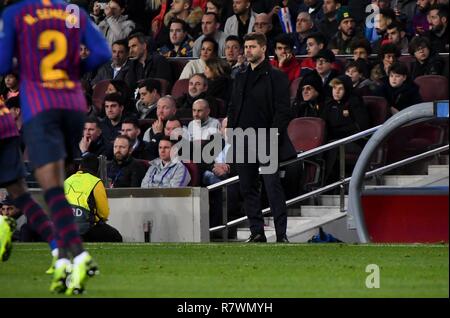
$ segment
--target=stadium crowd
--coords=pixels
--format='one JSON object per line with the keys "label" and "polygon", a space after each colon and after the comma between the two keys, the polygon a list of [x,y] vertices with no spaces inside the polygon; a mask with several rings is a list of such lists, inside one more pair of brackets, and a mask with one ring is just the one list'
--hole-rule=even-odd
{"label": "stadium crowd", "polygon": [[[212,164],[191,164],[189,158],[171,159],[170,154],[173,143],[168,136],[178,128],[179,137],[192,145],[199,143],[204,147],[214,132],[221,133],[227,124],[227,113],[236,75],[244,71],[248,64],[244,51],[244,36],[252,32],[263,33],[267,40],[267,56],[271,65],[285,73],[290,86],[292,118],[319,117],[326,122],[326,141],[337,140],[372,127],[375,121],[363,100],[363,96],[381,96],[388,102],[388,117],[423,100],[416,79],[425,75],[448,75],[448,63],[440,53],[449,53],[448,14],[448,1],[436,0],[346,0],[197,0],[85,1],[70,1],[84,8],[104,35],[111,48],[112,60],[96,70],[82,75],[83,89],[90,108],[80,143],[78,157],[105,155],[108,160],[107,187],[157,187],[208,186],[236,174],[235,168],[223,159],[228,149],[225,141],[223,152]],[[19,132],[21,128],[19,76],[16,71],[0,78],[0,95],[14,115]],[[325,156],[325,182],[337,181],[337,152],[332,151]],[[221,194],[211,192],[210,227],[220,224]],[[229,186],[229,216],[242,215],[238,206],[239,188]],[[296,194],[303,189],[295,175],[283,179],[286,193]],[[347,147],[350,152],[358,153],[365,144],[354,142]],[[80,59],[86,59],[90,53],[86,47],[80,46]],[[198,122],[202,133],[196,137],[192,128]],[[373,5],[372,10],[366,10],[367,5]]]}

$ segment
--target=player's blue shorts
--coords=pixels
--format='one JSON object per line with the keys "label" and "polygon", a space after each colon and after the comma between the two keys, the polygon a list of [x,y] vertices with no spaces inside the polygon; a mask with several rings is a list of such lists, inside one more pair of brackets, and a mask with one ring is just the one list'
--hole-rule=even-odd
{"label": "player's blue shorts", "polygon": [[82,137],[83,129],[86,115],[82,112],[72,110],[56,109],[44,111],[34,117],[24,125],[23,129],[25,142],[30,160],[34,169],[49,163],[56,162],[63,159],[72,160],[74,155],[78,149],[80,141]]}
{"label": "player's blue shorts", "polygon": [[20,137],[14,137],[0,140],[0,188],[5,187],[19,179],[24,178],[26,175],[24,167],[22,161],[22,154],[20,148]]}

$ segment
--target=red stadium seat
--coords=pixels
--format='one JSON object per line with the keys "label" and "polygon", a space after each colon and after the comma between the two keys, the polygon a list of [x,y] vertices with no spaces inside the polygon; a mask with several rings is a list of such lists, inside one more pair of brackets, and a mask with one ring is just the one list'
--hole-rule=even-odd
{"label": "red stadium seat", "polygon": [[414,81],[419,87],[420,93],[424,102],[430,102],[438,100],[445,100],[449,99],[448,79],[444,76],[438,75],[424,75],[416,78]]}
{"label": "red stadium seat", "polygon": [[[294,147],[297,152],[302,152],[313,149],[322,145],[325,141],[325,133],[326,125],[324,120],[320,118],[310,117],[294,118],[289,124],[287,129],[288,135]],[[319,186],[323,184],[323,176],[324,164],[323,160],[315,159],[313,160],[305,160],[304,163],[303,174],[301,182],[301,186],[307,189],[317,185]]]}
{"label": "red stadium seat", "polygon": [[105,93],[110,83],[110,80],[102,80],[97,83],[93,89],[92,102],[98,114],[100,114],[102,110],[104,97],[105,97],[106,93]]}
{"label": "red stadium seat", "polygon": [[410,55],[403,55],[399,57],[398,61],[405,64],[407,67],[409,72],[410,70],[411,72],[411,65],[416,61],[415,57],[414,57]]}
{"label": "red stadium seat", "polygon": [[387,102],[384,97],[374,96],[363,96],[363,100],[366,107],[369,113],[373,128],[374,127],[382,124],[386,121],[388,112],[388,107]]}
{"label": "red stadium seat", "polygon": [[188,186],[193,187],[201,186],[200,185],[200,171],[196,163],[189,161],[183,161],[183,163],[189,172],[191,179],[188,185]]}
{"label": "red stadium seat", "polygon": [[302,78],[300,77],[296,79],[290,84],[290,97],[291,105],[296,96],[299,84]]}
{"label": "red stadium seat", "polygon": [[171,91],[171,95],[175,98],[178,98],[182,96],[187,93],[188,93],[189,80],[187,79],[180,79],[182,80],[177,80],[174,84]]}

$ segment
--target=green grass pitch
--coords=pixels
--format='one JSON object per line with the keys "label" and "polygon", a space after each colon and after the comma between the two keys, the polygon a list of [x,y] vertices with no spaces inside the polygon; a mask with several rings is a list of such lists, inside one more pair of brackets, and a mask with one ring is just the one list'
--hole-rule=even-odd
{"label": "green grass pitch", "polygon": [[[449,297],[449,248],[448,244],[436,245],[363,245],[341,244],[247,244],[232,243],[190,244],[163,243],[131,244],[99,244],[85,244],[100,266],[100,275],[88,281],[86,294],[80,297],[187,298],[256,298],[349,297],[367,298],[376,297]],[[66,297],[48,293],[51,277],[44,273],[51,261],[50,253],[46,245],[41,243],[27,244],[15,243],[10,260],[0,264],[0,297]],[[368,264],[376,264],[379,268],[379,288],[366,288],[366,279],[373,272],[365,272]]]}

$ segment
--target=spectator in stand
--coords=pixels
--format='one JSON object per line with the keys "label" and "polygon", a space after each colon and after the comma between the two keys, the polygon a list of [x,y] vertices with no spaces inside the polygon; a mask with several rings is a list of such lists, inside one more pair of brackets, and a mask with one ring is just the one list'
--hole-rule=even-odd
{"label": "spectator in stand", "polygon": [[173,154],[172,148],[175,142],[168,137],[163,137],[159,143],[159,158],[156,159],[150,162],[150,166],[145,175],[141,183],[141,188],[148,188],[161,187],[165,188],[184,187],[188,185],[191,179],[190,175],[187,169],[174,152]]}
{"label": "spectator in stand", "polygon": [[210,107],[208,101],[204,99],[199,99],[194,102],[192,109],[192,114],[193,120],[189,123],[188,127],[189,137],[191,141],[200,140],[205,141],[209,140],[211,136],[219,132],[221,127],[220,122],[216,118],[210,117]]}
{"label": "spectator in stand", "polygon": [[431,6],[428,14],[428,18],[431,29],[425,34],[430,40],[432,46],[436,52],[441,53],[449,53],[449,40],[448,17],[448,1],[446,5],[441,4]]}
{"label": "spectator in stand", "polygon": [[338,31],[329,43],[328,48],[332,50],[334,54],[352,54],[351,45],[353,39],[358,38],[363,38],[361,35],[357,34],[356,25],[353,14],[347,6],[343,6],[338,9],[336,16],[336,20],[338,23]]}
{"label": "spectator in stand", "polygon": [[399,59],[400,53],[396,45],[392,44],[384,44],[380,49],[378,56],[379,63],[373,67],[371,72],[370,79],[377,84],[382,84],[387,77],[389,68]]}
{"label": "spectator in stand", "polygon": [[139,100],[136,103],[136,108],[138,115],[138,119],[156,119],[156,114],[157,102],[161,97],[161,84],[158,80],[152,79],[148,79],[141,81],[138,85]]}
{"label": "spectator in stand", "polygon": [[[231,95],[232,85],[231,73],[231,69],[229,65],[225,60],[217,58],[213,58],[206,61],[205,75],[208,80],[208,88],[205,95],[212,97],[222,99],[227,104]],[[220,114],[219,116],[226,116],[226,111],[224,114]]]}
{"label": "spectator in stand", "polygon": [[10,98],[15,97],[19,95],[19,75],[16,73],[12,72],[5,75],[4,80],[4,88],[1,94],[1,98],[2,96],[4,100],[6,100]]}
{"label": "spectator in stand", "polygon": [[213,39],[207,37],[203,39],[201,49],[200,58],[196,60],[192,60],[187,63],[184,68],[181,74],[179,79],[188,79],[192,75],[198,73],[204,73],[206,64],[204,63],[209,59],[218,56],[218,50],[219,48],[217,42]]}
{"label": "spectator in stand", "polygon": [[389,69],[388,74],[388,78],[384,80],[383,85],[377,90],[377,95],[384,97],[387,101],[392,115],[408,107],[423,102],[419,92],[419,87],[410,79],[407,66],[399,62],[395,62]]}
{"label": "spectator in stand", "polygon": [[129,68],[128,54],[129,52],[128,48],[128,44],[126,40],[117,40],[112,45],[112,60],[99,68],[96,75],[91,82],[92,86],[103,80],[112,80],[110,79],[124,80],[126,75]]}
{"label": "spectator in stand", "polygon": [[326,38],[328,42],[334,37],[338,30],[339,23],[337,20],[337,12],[341,5],[341,0],[324,0],[322,8],[323,9],[324,17],[322,21],[317,24],[318,29]]}
{"label": "spectator in stand", "polygon": [[165,125],[168,119],[172,117],[177,113],[176,102],[174,98],[170,95],[167,95],[160,98],[157,103],[157,119],[148,130],[144,133],[143,140],[149,142],[153,139],[155,135],[159,133],[163,133]]}
{"label": "spectator in stand", "polygon": [[131,155],[132,151],[132,144],[130,138],[125,135],[118,135],[114,141],[114,156],[112,161],[108,164],[107,168],[108,188],[115,188],[139,187],[145,174],[146,168],[144,164],[138,161]]}
{"label": "spectator in stand", "polygon": [[135,23],[133,21],[129,20],[127,15],[123,15],[125,10],[126,2],[125,0],[110,0],[105,7],[104,11],[105,15],[105,19],[99,23],[99,28],[111,46],[115,41],[123,39],[128,37],[135,27]]}
{"label": "spectator in stand", "polygon": [[222,0],[208,0],[206,4],[206,13],[212,12],[216,14],[218,18],[220,25],[220,30],[223,30],[226,22],[227,17],[225,13],[223,11],[224,4]]}
{"label": "spectator in stand", "polygon": [[403,25],[401,23],[394,21],[387,27],[387,37],[390,42],[396,45],[399,50],[401,54],[408,54],[409,50],[409,42],[407,37],[406,36],[406,32]]}
{"label": "spectator in stand", "polygon": [[370,72],[372,68],[372,63],[369,59],[369,57],[371,53],[371,47],[369,41],[364,38],[356,38],[354,39],[353,39],[350,45],[351,46],[352,58],[354,61],[358,60],[362,60],[366,63],[366,68],[364,70],[364,77],[369,78],[370,76]]}
{"label": "spectator in stand", "polygon": [[[323,110],[322,117],[326,122],[328,142],[338,140],[368,129],[370,126],[369,114],[361,97],[352,93],[352,80],[347,75],[342,75],[332,80],[329,85],[332,89],[332,94],[327,100]],[[335,148],[326,153],[326,170],[325,183],[327,184],[335,182],[339,180],[339,170],[337,166],[339,162],[337,158],[339,150]],[[346,145],[346,151],[353,153],[360,153],[364,145],[363,143],[353,142]]]}
{"label": "spectator in stand", "polygon": [[323,1],[321,0],[304,0],[302,5],[300,5],[299,12],[308,12],[316,25],[320,21],[324,18],[324,14],[322,9],[323,5]]}
{"label": "spectator in stand", "polygon": [[338,71],[332,68],[332,64],[335,60],[335,55],[331,50],[327,49],[323,49],[316,54],[313,58],[316,63],[316,67],[315,69],[318,74],[322,79],[323,87],[324,88],[323,93],[327,96],[331,95],[331,89],[329,84],[331,80],[339,75]]}
{"label": "spectator in stand", "polygon": [[233,9],[234,15],[228,18],[225,24],[224,31],[227,35],[235,35],[242,39],[247,34],[253,31],[256,16],[255,12],[251,10],[251,5],[250,0],[232,0],[233,4]]}
{"label": "spectator in stand", "polygon": [[297,17],[296,22],[296,31],[293,35],[294,41],[294,55],[307,55],[307,36],[315,31],[315,27],[314,22],[311,16],[308,12],[300,12]]}
{"label": "spectator in stand", "polygon": [[307,55],[308,57],[302,60],[301,65],[301,77],[308,72],[315,70],[315,63],[313,57],[321,50],[327,47],[327,41],[325,37],[321,33],[317,32],[311,34],[306,37],[306,43]]}
{"label": "spectator in stand", "polygon": [[231,67],[231,78],[234,79],[237,73],[244,70],[246,66],[245,59],[243,55],[243,44],[239,37],[233,35],[227,36],[225,47],[225,59]]}
{"label": "spectator in stand", "polygon": [[137,82],[140,80],[147,78],[159,78],[164,79],[171,83],[173,79],[172,70],[170,65],[164,57],[156,53],[150,53],[149,45],[145,36],[141,33],[135,33],[128,38],[129,53],[131,61],[129,70],[125,78],[125,81],[131,89],[136,88]]}
{"label": "spectator in stand", "polygon": [[83,136],[79,143],[79,148],[80,152],[77,157],[82,157],[89,154],[92,154],[98,157],[98,156],[102,155],[106,156],[109,161],[113,158],[112,144],[107,141],[103,136],[99,120],[94,117],[90,117],[86,119],[84,126]]}
{"label": "spectator in stand", "polygon": [[310,72],[302,78],[299,84],[296,97],[293,106],[294,117],[321,117],[321,113],[323,109],[324,98],[323,89],[323,85],[321,77],[315,72]]}
{"label": "spectator in stand", "polygon": [[187,29],[188,27],[185,21],[177,18],[175,18],[169,22],[169,32],[170,44],[164,46],[158,50],[159,54],[160,54],[166,57],[192,57],[192,52],[194,41],[192,37],[188,34]]}
{"label": "spectator in stand", "polygon": [[275,55],[274,59],[269,62],[274,67],[279,69],[287,75],[290,83],[300,76],[301,70],[300,64],[293,53],[293,41],[290,35],[286,34],[279,34],[275,39]]}
{"label": "spectator in stand", "polygon": [[169,35],[169,24],[172,19],[177,18],[183,20],[187,23],[189,35],[195,40],[201,33],[201,21],[203,14],[202,8],[193,6],[193,0],[173,0],[170,7],[170,11],[165,14],[164,18],[164,22],[159,32],[154,32],[159,47],[170,44],[168,43]]}
{"label": "spectator in stand", "polygon": [[367,65],[365,61],[361,59],[358,59],[347,64],[345,71],[346,75],[351,78],[353,86],[353,91],[355,95],[363,96],[372,95],[372,91],[374,90],[376,85],[369,79],[365,78],[364,74],[367,73]]}
{"label": "spectator in stand", "polygon": [[420,36],[425,35],[426,32],[430,29],[430,25],[427,16],[427,14],[431,6],[431,0],[417,0],[417,5],[418,13],[416,10],[416,15],[413,17],[412,22],[412,26],[414,34],[414,36]]}
{"label": "spectator in stand", "polygon": [[121,134],[126,136],[130,139],[131,147],[131,156],[136,159],[151,160],[156,157],[152,157],[149,148],[149,143],[142,140],[140,136],[141,132],[139,125],[138,119],[131,117],[123,120],[121,130]]}
{"label": "spectator in stand", "polygon": [[208,86],[208,80],[205,74],[198,73],[191,76],[189,80],[188,88],[188,92],[182,96],[178,98],[176,102],[178,111],[177,110],[178,117],[192,117],[192,106],[195,101],[199,99],[208,99],[211,103],[211,99],[207,96]]}
{"label": "spectator in stand", "polygon": [[443,75],[445,68],[445,62],[433,49],[428,38],[424,37],[416,37],[412,39],[409,47],[411,55],[415,57],[415,62],[411,66],[411,78],[414,79],[419,76],[426,75]]}
{"label": "spectator in stand", "polygon": [[211,12],[208,12],[203,15],[201,24],[202,28],[202,35],[195,40],[193,48],[193,57],[199,58],[201,52],[202,44],[203,40],[207,37],[212,38],[217,42],[219,47],[218,54],[222,58],[225,54],[225,43],[227,36],[224,32],[220,30],[220,23],[216,14]]}
{"label": "spectator in stand", "polygon": [[[122,99],[124,103],[124,114],[129,115],[136,115],[136,111],[134,107],[134,102],[132,96],[132,95],[128,86],[124,80],[112,79],[114,80],[110,80],[110,82],[105,92],[105,95],[116,93],[122,96]],[[104,118],[105,117],[104,110],[103,108],[103,112],[100,117]]]}
{"label": "spectator in stand", "polygon": [[105,15],[104,10],[106,6],[106,3],[102,1],[91,1],[90,16],[96,25],[97,25],[105,19]]}
{"label": "spectator in stand", "polygon": [[117,136],[121,134],[121,128],[123,117],[124,106],[123,99],[122,95],[117,93],[113,93],[105,96],[104,101],[104,105],[106,117],[101,123],[101,127],[102,133],[104,137],[108,142],[112,144]]}
{"label": "spectator in stand", "polygon": [[380,9],[378,13],[375,16],[374,25],[378,38],[376,41],[372,42],[372,49],[373,53],[379,53],[381,46],[383,46],[388,39],[387,32],[387,28],[396,18],[395,13],[392,9],[388,8],[389,9]]}
{"label": "spectator in stand", "polygon": [[258,13],[260,14],[256,14],[255,19],[254,28],[254,32],[262,33],[266,36],[268,43],[268,50],[267,55],[269,56],[273,56],[274,54],[274,44],[275,46],[274,37],[274,30],[271,17],[266,13]]}

